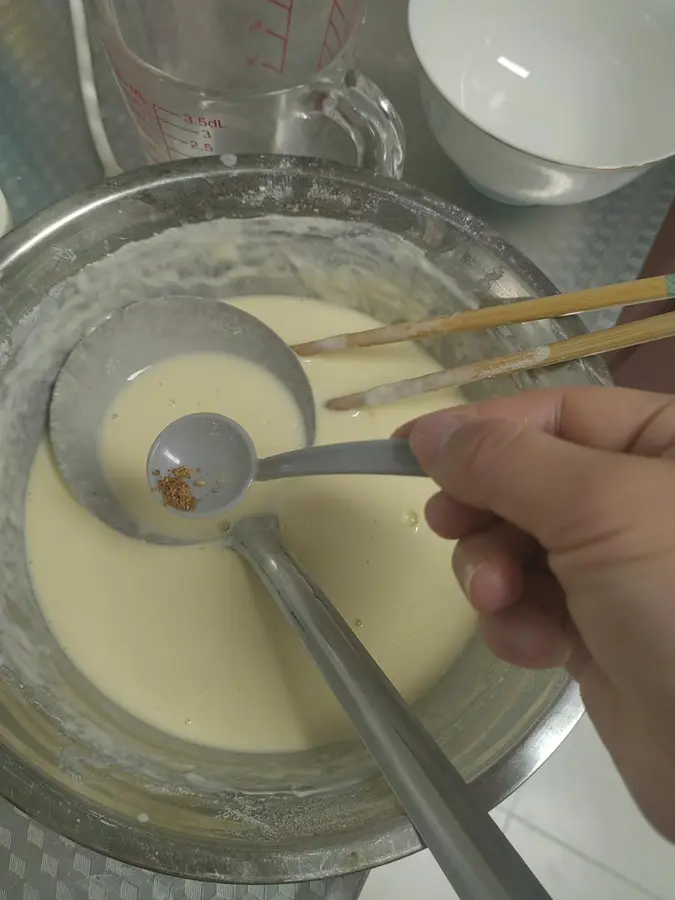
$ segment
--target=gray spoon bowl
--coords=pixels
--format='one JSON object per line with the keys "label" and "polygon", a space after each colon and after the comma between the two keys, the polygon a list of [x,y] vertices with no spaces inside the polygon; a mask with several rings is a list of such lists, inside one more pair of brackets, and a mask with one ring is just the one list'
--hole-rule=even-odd
{"label": "gray spoon bowl", "polygon": [[244,358],[265,368],[283,383],[293,398],[302,416],[305,442],[309,447],[314,443],[316,426],[314,398],[308,378],[297,356],[274,331],[250,314],[226,302],[194,296],[173,296],[146,300],[131,304],[114,313],[87,333],[66,358],[53,387],[49,412],[49,435],[54,456],[62,477],[77,501],[110,526],[132,537],[163,544],[182,543],[169,535],[149,532],[127,512],[107,483],[100,464],[99,438],[108,409],[115,398],[138,373],[159,362],[180,355],[199,353],[229,354]]}
{"label": "gray spoon bowl", "polygon": [[208,517],[225,513],[242,499],[254,481],[261,482],[284,478],[333,474],[383,474],[417,476],[425,475],[414,457],[406,439],[391,439],[344,443],[300,449],[258,460],[253,441],[241,425],[228,417],[213,413],[197,413],[176,419],[162,431],[153,444],[147,457],[146,472],[149,484],[159,502],[164,502],[157,485],[160,479],[170,474],[172,469],[185,468],[191,472],[191,492],[198,504],[191,510],[169,509],[177,514],[187,517]]}

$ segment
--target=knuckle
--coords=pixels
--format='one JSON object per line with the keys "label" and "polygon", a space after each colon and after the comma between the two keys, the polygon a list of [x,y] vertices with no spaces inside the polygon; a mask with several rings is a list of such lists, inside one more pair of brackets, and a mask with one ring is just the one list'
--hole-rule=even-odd
{"label": "knuckle", "polygon": [[664,403],[641,428],[639,432],[633,439],[628,448],[628,452],[637,455],[667,459],[675,459],[675,399],[667,398]]}
{"label": "knuckle", "polygon": [[517,447],[525,427],[520,423],[507,420],[474,420],[463,425],[448,441],[431,475],[444,490],[457,500],[469,504],[473,509],[493,510],[494,493],[500,489],[496,481],[499,472],[509,468],[504,465],[508,454],[521,455]]}
{"label": "knuckle", "polygon": [[503,459],[506,455],[518,452],[517,447],[523,433],[524,426],[518,422],[507,420],[477,421],[466,427],[460,437],[463,443],[459,449],[464,477],[480,479],[493,472],[496,460]]}
{"label": "knuckle", "polygon": [[556,550],[563,550],[567,560],[573,561],[578,571],[618,562],[625,564],[672,554],[673,542],[670,528],[666,527],[672,517],[672,510],[675,505],[675,480],[660,462],[625,458],[607,460],[606,465],[588,471],[578,485],[578,496],[584,499],[576,507],[575,516],[564,524],[558,523],[555,538]]}

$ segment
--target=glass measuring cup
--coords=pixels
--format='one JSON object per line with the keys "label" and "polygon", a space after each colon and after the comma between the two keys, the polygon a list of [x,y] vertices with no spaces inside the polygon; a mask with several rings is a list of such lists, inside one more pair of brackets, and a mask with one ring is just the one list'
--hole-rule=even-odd
{"label": "glass measuring cup", "polygon": [[267,152],[319,156],[357,163],[385,175],[400,177],[403,165],[404,141],[402,124],[390,102],[372,81],[353,68],[356,37],[365,16],[366,0],[90,0],[103,44],[149,159],[158,162],[201,155]]}

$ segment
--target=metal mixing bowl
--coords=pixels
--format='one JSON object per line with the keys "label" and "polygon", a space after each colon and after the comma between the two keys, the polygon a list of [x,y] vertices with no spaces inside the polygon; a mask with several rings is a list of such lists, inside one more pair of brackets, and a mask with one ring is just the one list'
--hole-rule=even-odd
{"label": "metal mixing bowl", "polygon": [[[109,181],[38,216],[5,238],[0,246],[0,444],[4,449],[0,478],[0,699],[2,792],[13,803],[66,837],[129,863],[194,878],[238,882],[277,882],[324,878],[388,862],[420,848],[419,839],[357,740],[304,753],[261,755],[221,752],[173,739],[137,721],[106,699],[78,672],[52,636],[31,587],[24,544],[24,498],[32,459],[44,432],[50,387],[66,353],[83,332],[112,310],[140,298],[186,294],[226,298],[258,293],[301,294],[363,309],[384,322],[439,313],[553,291],[552,285],[519,253],[465,212],[407,186],[320,162],[265,157],[200,159],[150,168]],[[551,754],[582,714],[577,692],[562,673],[517,671],[493,659],[476,638],[416,709],[488,808],[497,805]],[[459,336],[429,346],[445,365],[523,348],[583,331],[581,323],[572,318]],[[532,375],[492,380],[466,390],[470,398],[494,396],[538,385],[605,383],[603,366],[577,363]]]}

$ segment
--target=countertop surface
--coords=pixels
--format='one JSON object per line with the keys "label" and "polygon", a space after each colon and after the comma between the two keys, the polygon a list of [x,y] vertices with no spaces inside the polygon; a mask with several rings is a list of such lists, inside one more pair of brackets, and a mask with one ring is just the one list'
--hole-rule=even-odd
{"label": "countertop surface", "polygon": [[405,179],[445,198],[485,220],[533,260],[561,291],[628,280],[637,274],[675,193],[675,159],[656,167],[624,189],[599,200],[567,207],[509,207],[486,198],[469,185],[437,144],[426,121],[419,98],[417,82],[419,68],[407,31],[407,0],[371,0],[360,48],[362,67],[388,94],[403,119],[408,140]]}

